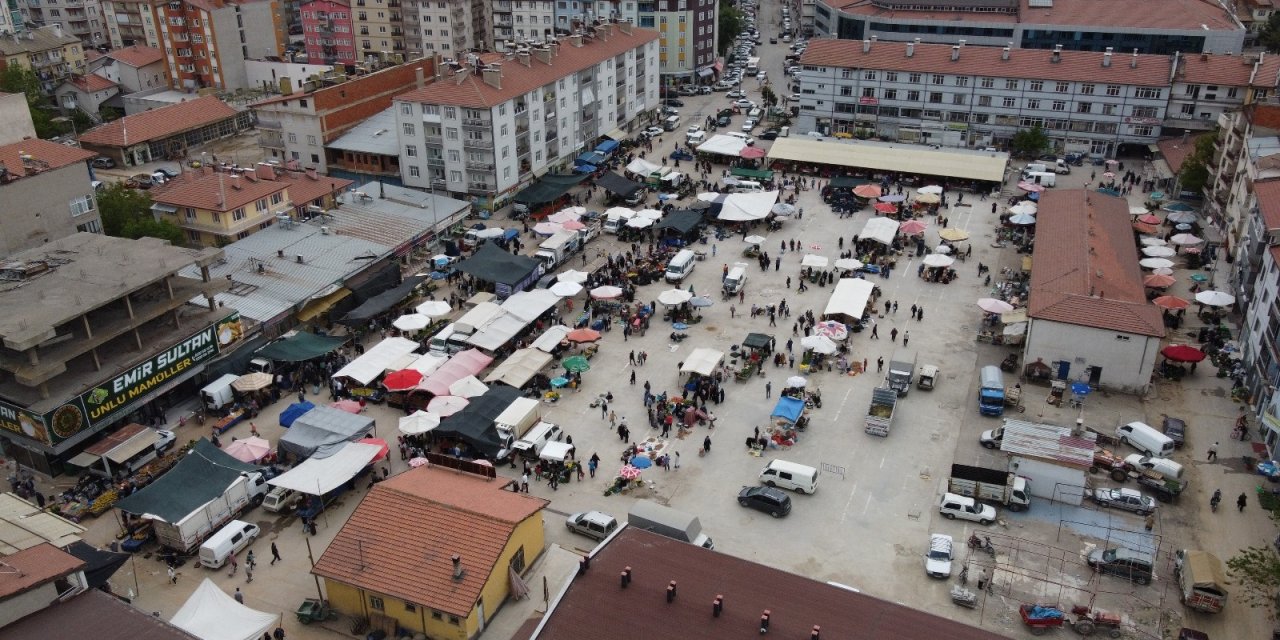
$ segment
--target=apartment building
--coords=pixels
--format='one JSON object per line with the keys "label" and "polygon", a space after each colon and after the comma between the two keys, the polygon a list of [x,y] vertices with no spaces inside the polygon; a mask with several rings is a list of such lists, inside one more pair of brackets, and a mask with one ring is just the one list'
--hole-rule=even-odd
{"label": "apartment building", "polygon": [[29,139],[0,146],[0,201],[5,202],[5,214],[0,217],[0,258],[81,232],[102,233],[102,227],[87,162],[94,156],[92,152],[40,139]]}
{"label": "apartment building", "polygon": [[138,45],[156,48],[160,47],[160,38],[155,19],[154,7],[164,0],[100,0],[111,47],[115,49]]}
{"label": "apartment building", "polygon": [[583,33],[504,54],[471,55],[464,62],[439,69],[435,83],[395,98],[400,170],[405,186],[449,191],[456,198],[473,199],[478,207],[500,209],[521,187],[574,155],[592,147],[602,135],[617,134],[643,112],[655,108],[658,102],[658,34],[623,23],[592,26]]}
{"label": "apartment building", "polygon": [[170,0],[154,5],[154,23],[160,25],[158,48],[164,51],[170,87],[182,90],[209,88],[232,90],[250,87],[244,61],[284,55],[285,21],[280,0]]}
{"label": "apartment building", "polygon": [[716,35],[718,31],[718,4],[713,0],[655,0],[651,2],[640,2],[638,8],[638,25],[644,28],[654,28],[660,32],[660,63],[663,86],[674,86],[694,82],[696,78],[705,78],[713,75],[716,58]]}
{"label": "apartment building", "polygon": [[1239,56],[1202,54],[1186,56],[1175,54],[1172,64],[1170,100],[1164,125],[1167,129],[1182,129],[1186,131],[1207,131],[1214,128],[1223,114],[1274,95],[1280,80],[1280,56],[1263,53]]}
{"label": "apartment building", "polygon": [[18,0],[4,0],[3,4],[0,4],[0,35],[12,33],[23,28],[24,26],[21,10]]}
{"label": "apartment building", "polygon": [[18,0],[25,23],[31,26],[45,26],[60,25],[65,32],[78,38],[83,46],[91,48],[108,43],[108,39],[99,1],[95,0]]}
{"label": "apartment building", "polygon": [[438,54],[446,58],[456,58],[473,49],[491,47],[493,43],[493,17],[489,10],[492,0],[422,0],[411,5],[406,14],[412,17],[410,28],[410,49],[426,57]]}
{"label": "apartment building", "polygon": [[492,13],[492,50],[503,50],[522,42],[535,41],[542,41],[554,35],[555,0],[491,0],[489,5]]}
{"label": "apartment building", "polygon": [[86,71],[86,63],[83,48],[78,38],[63,31],[60,26],[53,25],[0,36],[0,71],[12,66],[32,69],[37,74],[44,92],[50,92],[71,75],[83,75]]}
{"label": "apartment building", "polygon": [[[354,28],[355,34],[354,39],[357,44],[357,55],[360,60],[373,65],[392,64],[401,64],[405,61],[413,58],[406,45],[407,39],[406,28],[414,28],[414,24],[406,24],[404,9],[401,0],[353,0]],[[411,0],[412,4],[419,0]]]}
{"label": "apartment building", "polygon": [[640,2],[633,0],[556,0],[556,6],[554,22],[556,29],[563,33],[571,32],[579,25],[588,24],[596,20],[608,20],[638,24]]}
{"label": "apartment building", "polygon": [[300,6],[301,22],[308,62],[312,64],[344,65],[356,63],[355,32],[350,0],[314,0]]}
{"label": "apartment building", "polygon": [[211,166],[186,172],[167,183],[150,190],[157,219],[170,221],[182,228],[190,245],[212,247],[230,243],[273,225],[279,216],[289,217],[294,205],[288,194],[289,183],[273,179],[266,179],[255,170],[243,173],[215,171]]}
{"label": "apartment building", "polygon": [[167,86],[167,74],[164,64],[164,53],[158,49],[141,45],[134,45],[113,50],[105,54],[103,62],[95,73],[119,84],[121,92],[125,94]]}

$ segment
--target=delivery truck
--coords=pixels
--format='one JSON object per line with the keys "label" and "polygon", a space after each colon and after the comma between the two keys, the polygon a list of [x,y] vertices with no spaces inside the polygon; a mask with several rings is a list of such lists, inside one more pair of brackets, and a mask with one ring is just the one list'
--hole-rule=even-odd
{"label": "delivery truck", "polygon": [[581,239],[577,231],[562,231],[552,236],[542,243],[534,256],[543,262],[546,271],[550,271],[564,263],[567,259],[581,247]]}
{"label": "delivery truck", "polygon": [[153,528],[158,542],[163,546],[183,554],[190,553],[222,525],[234,519],[248,509],[261,503],[271,488],[263,474],[259,472],[247,472],[242,474],[225,489],[223,494],[206,503],[197,507],[187,515],[174,522],[153,520]]}
{"label": "delivery truck", "polygon": [[889,434],[896,407],[897,397],[897,392],[889,387],[874,388],[871,403],[866,417],[865,426],[866,433],[884,437]]}
{"label": "delivery truck", "polygon": [[708,549],[714,549],[713,540],[702,532],[699,517],[647,500],[640,499],[633,505],[628,515],[628,525],[681,541],[690,543]]}
{"label": "delivery truck", "polygon": [[958,464],[952,464],[948,487],[948,492],[974,498],[979,500],[999,503],[1016,512],[1030,508],[1029,484],[1026,478],[1004,471]]}
{"label": "delivery truck", "polygon": [[501,441],[501,447],[497,456],[498,461],[505,459],[512,453],[515,442],[526,434],[540,419],[539,410],[540,404],[537,399],[521,397],[515,399],[505,410],[494,419],[494,425]]}
{"label": "delivery truck", "polygon": [[916,352],[900,349],[895,351],[889,363],[888,372],[886,376],[886,385],[896,391],[899,397],[907,395],[911,387],[915,373],[916,363]]}
{"label": "delivery truck", "polygon": [[1073,505],[1079,505],[1084,501],[1086,484],[1086,468],[1062,464],[1057,464],[1037,459],[1014,455],[1009,459],[1009,470],[1028,480],[1030,495],[1037,497]]}

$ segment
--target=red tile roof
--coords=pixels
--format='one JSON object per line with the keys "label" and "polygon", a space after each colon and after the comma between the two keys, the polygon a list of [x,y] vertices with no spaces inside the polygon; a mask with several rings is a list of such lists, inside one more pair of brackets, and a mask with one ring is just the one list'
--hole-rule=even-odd
{"label": "red tile roof", "polygon": [[141,45],[135,45],[125,48],[113,50],[107,53],[106,56],[133,67],[138,68],[163,60],[163,53],[160,49]]}
{"label": "red tile roof", "polygon": [[222,212],[234,210],[286,189],[287,183],[272,180],[254,179],[243,176],[213,171],[211,166],[197,170],[190,170],[163,185],[153,187],[150,192],[153,202],[180,207],[187,207]]}
{"label": "red tile roof", "polygon": [[353,180],[333,177],[317,174],[314,179],[304,172],[287,171],[276,178],[287,184],[290,198],[296,206],[300,206],[325,196],[338,193],[354,184]]}
{"label": "red tile roof", "polygon": [[1180,173],[1183,163],[1195,150],[1196,142],[1201,138],[1209,134],[1199,134],[1184,141],[1182,137],[1166,138],[1158,140],[1156,144],[1161,154],[1174,174]]}
{"label": "red tile roof", "polygon": [[1104,53],[1073,51],[1061,51],[1060,63],[1051,62],[1053,51],[1033,49],[1012,49],[1008,60],[1002,60],[1002,49],[998,47],[962,46],[958,60],[951,61],[952,45],[919,43],[914,45],[914,54],[908,58],[906,51],[909,43],[893,42],[872,42],[869,52],[863,52],[863,42],[854,40],[824,40],[812,40],[801,58],[801,64],[807,65],[910,72],[1105,83],[1145,86],[1166,86],[1170,67],[1169,57],[1159,55],[1139,55],[1137,67],[1131,67],[1131,55],[1113,55],[1110,67],[1103,67]]}
{"label": "red tile roof", "polygon": [[47,543],[43,543],[4,557],[3,561],[9,570],[0,571],[0,599],[8,598],[72,573],[86,565],[83,561]]}
{"label": "red tile roof", "polygon": [[98,640],[199,640],[194,636],[159,617],[152,615],[98,589],[90,589],[84,593],[28,616],[0,630],[0,640],[29,640],[35,638],[94,638]]}
{"label": "red tile roof", "polygon": [[[445,469],[423,467],[410,470],[374,486],[314,566],[313,574],[465,618],[469,614],[517,525],[532,517],[538,517],[548,501],[501,489],[503,483]],[[451,557],[459,554],[465,574],[461,581],[453,580]],[[525,556],[531,560],[542,551],[529,549]]]}
{"label": "red tile roof", "polygon": [[106,90],[118,86],[115,82],[101,76],[94,74],[72,76],[66,81],[84,93],[91,93]]}
{"label": "red tile roof", "polygon": [[82,144],[121,147],[163,138],[235,117],[238,112],[214,96],[205,96],[121,118],[91,129],[80,136]]}
{"label": "red tile roof", "polygon": [[1034,248],[1027,316],[1033,318],[1139,335],[1162,337],[1166,334],[1160,310],[1146,300],[1131,223],[1128,202],[1123,199],[1081,189],[1050,190],[1042,194],[1036,232],[1038,239]]}
{"label": "red tile roof", "polygon": [[840,9],[846,13],[903,20],[961,21],[979,23],[1020,23],[1024,25],[1101,26],[1113,27],[1119,25],[1134,29],[1167,30],[1171,29],[1198,30],[1207,29],[1232,31],[1237,28],[1229,13],[1212,0],[1168,0],[1160,5],[1160,10],[1151,10],[1148,4],[1140,0],[1110,0],[1104,3],[1093,0],[1055,0],[1051,5],[1043,8],[1031,7],[1023,0],[1020,4],[1017,15],[1000,13],[961,11],[908,11],[877,7],[866,0],[856,0]]}
{"label": "red tile roof", "polygon": [[[22,177],[45,171],[57,169],[93,158],[95,154],[85,150],[40,139],[29,139],[7,145],[0,146],[0,161],[11,176]],[[29,156],[31,163],[24,162],[23,156]]]}
{"label": "red tile roof", "polygon": [[[1004,636],[930,613],[925,606],[895,603],[637,529],[627,527],[594,553],[587,573],[573,577],[568,589],[543,618],[543,628],[537,636],[517,635],[518,640],[535,637],[539,640],[576,640],[597,635],[615,640],[647,640],[669,638],[684,640],[718,640],[756,636],[762,611],[771,611],[768,638],[808,638],[814,625],[820,626],[822,638],[893,640],[998,640]],[[632,569],[632,582],[625,590],[619,587],[620,572],[629,565]],[[677,581],[676,601],[668,605],[664,596],[669,581]],[[717,595],[724,595],[724,607],[719,617],[712,616],[712,603]]]}
{"label": "red tile roof", "polygon": [[568,38],[559,39],[559,51],[548,65],[531,55],[529,68],[516,59],[500,59],[502,75],[499,89],[485,83],[479,72],[468,72],[460,83],[456,77],[447,75],[423,88],[414,90],[396,97],[395,101],[400,101],[482,108],[495,106],[630,50],[658,39],[660,35],[654,31],[636,28],[628,35],[615,25],[611,36],[596,38],[580,47],[573,46]]}
{"label": "red tile roof", "polygon": [[1280,179],[1271,179],[1273,180],[1258,181],[1254,183],[1254,190],[1260,212],[1267,230],[1280,230]]}
{"label": "red tile roof", "polygon": [[1244,87],[1249,85],[1275,87],[1280,70],[1280,56],[1262,53],[1260,59],[1256,56],[1248,56],[1217,54],[1205,54],[1185,56],[1181,57],[1178,71],[1174,78],[1176,82],[1236,87]]}

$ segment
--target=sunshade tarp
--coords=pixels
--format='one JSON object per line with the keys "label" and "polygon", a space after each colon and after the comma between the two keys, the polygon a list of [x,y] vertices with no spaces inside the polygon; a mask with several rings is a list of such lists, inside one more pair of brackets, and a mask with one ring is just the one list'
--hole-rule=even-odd
{"label": "sunshade tarp", "polygon": [[769,215],[779,196],[779,191],[767,191],[756,193],[737,193],[728,195],[723,202],[718,218],[727,221],[747,221],[763,219]]}
{"label": "sunshade tarp", "polygon": [[597,166],[607,162],[608,158],[604,155],[593,151],[591,152],[586,152],[580,155],[575,159],[575,163],[581,165],[590,165]]}
{"label": "sunshade tarp", "polygon": [[171,619],[171,624],[203,640],[258,640],[275,625],[278,619],[277,614],[254,610],[237,602],[233,597],[225,593],[206,577],[200,585]]}
{"label": "sunshade tarp", "polygon": [[378,457],[382,447],[374,444],[354,442],[349,442],[333,455],[326,458],[309,458],[289,471],[268,481],[271,486],[284,487],[305,494],[321,496],[349,481]]}
{"label": "sunshade tarp", "polygon": [[327,354],[341,346],[348,338],[342,337],[321,336],[308,332],[299,332],[294,335],[271,343],[256,352],[256,356],[275,361],[290,362],[297,362],[309,360]]}
{"label": "sunshade tarp", "polygon": [[626,166],[627,171],[637,175],[646,176],[660,169],[661,165],[652,163],[640,158],[636,158]]}
{"label": "sunshade tarp", "polygon": [[559,301],[560,297],[546,289],[534,289],[536,290],[518,292],[510,296],[501,305],[502,309],[511,315],[527,323],[535,320],[544,313],[554,307]]}
{"label": "sunshade tarp", "polygon": [[500,382],[515,388],[521,388],[539,372],[549,365],[553,359],[550,353],[534,348],[527,348],[516,351],[504,360],[485,377],[484,381],[489,383]]}
{"label": "sunshade tarp", "polygon": [[771,160],[793,161],[872,170],[876,172],[896,172],[961,179],[1002,182],[1009,157],[1007,153],[973,152],[942,149],[935,150],[915,145],[881,144],[863,141],[845,143],[832,140],[807,140],[801,137],[775,139],[766,156]]}
{"label": "sunshade tarp", "polygon": [[515,337],[527,326],[527,322],[508,313],[498,316],[467,338],[467,342],[475,347],[489,351],[495,351]]}
{"label": "sunshade tarp", "polygon": [[1187,573],[1194,587],[1207,588],[1218,590],[1227,593],[1228,580],[1223,572],[1221,561],[1215,556],[1207,552],[1195,550],[1184,551],[1185,558],[1183,571]]}
{"label": "sunshade tarp", "polygon": [[828,182],[828,187],[833,188],[851,188],[859,186],[863,184],[868,184],[870,181],[866,179],[858,178],[847,176],[835,176]]}
{"label": "sunshade tarp", "polygon": [[158,433],[153,429],[148,427],[135,434],[105,453],[105,458],[116,464],[123,464],[135,456],[146,450],[154,447],[159,437]]}
{"label": "sunshade tarp", "polygon": [[671,229],[682,235],[690,233],[703,224],[702,213],[697,211],[681,210],[671,212],[660,221],[653,226],[654,230]]}
{"label": "sunshade tarp", "polygon": [[890,245],[897,233],[900,226],[898,222],[892,219],[884,217],[874,217],[867,220],[858,236],[860,240],[870,239],[885,245]]}
{"label": "sunshade tarp", "polygon": [[585,180],[588,176],[584,174],[548,174],[541,177],[538,181],[522,190],[514,198],[515,202],[528,205],[540,205],[552,202],[564,195],[573,187]]}
{"label": "sunshade tarp", "polygon": [[525,280],[543,264],[539,260],[528,256],[514,255],[498,247],[492,243],[485,243],[471,257],[456,264],[456,269],[483,281],[512,286]]}
{"label": "sunshade tarp", "polygon": [[213,500],[218,498],[245,472],[257,471],[259,467],[239,461],[223,452],[207,440],[202,438],[194,444],[190,452],[179,461],[172,469],[144,488],[120,500],[116,505],[121,511],[170,523],[178,523]]}
{"label": "sunshade tarp", "polygon": [[756,180],[771,180],[773,177],[773,171],[738,167],[731,169],[731,175]]}
{"label": "sunshade tarp", "polygon": [[611,193],[624,197],[630,196],[644,187],[613,172],[606,172],[596,180],[596,184]]}
{"label": "sunshade tarp", "polygon": [[289,428],[297,418],[315,408],[314,404],[308,401],[304,401],[291,404],[284,410],[280,413],[279,422],[282,427]]}
{"label": "sunshade tarp", "polygon": [[764,349],[769,347],[773,341],[773,337],[766,334],[756,333],[749,333],[743,341],[742,346],[747,348],[758,349]]}
{"label": "sunshade tarp", "polygon": [[67,552],[86,563],[84,570],[89,588],[97,588],[107,583],[113,574],[126,562],[131,558],[130,554],[107,551],[98,549],[82,541],[76,541],[66,548]]}
{"label": "sunshade tarp", "polygon": [[468,376],[475,376],[485,369],[494,359],[476,349],[470,349],[456,354],[446,363],[429,376],[419,383],[418,388],[427,391],[435,396],[441,396],[450,395],[449,388],[453,383]]}
{"label": "sunshade tarp", "polygon": [[443,419],[434,432],[445,437],[457,437],[468,443],[486,457],[496,457],[502,446],[502,442],[494,425],[494,420],[506,410],[515,399],[521,397],[521,391],[512,387],[494,386],[485,394],[472,399],[468,406],[456,413]]}
{"label": "sunshade tarp", "polygon": [[556,325],[547,329],[535,340],[531,346],[547,353],[554,351],[565,339],[570,330],[567,326],[561,325]]}
{"label": "sunshade tarp", "polygon": [[424,280],[425,276],[414,275],[407,278],[399,285],[370,298],[344,316],[342,320],[344,324],[363,322],[387,311],[406,298],[413,292],[414,288]]}
{"label": "sunshade tarp", "polygon": [[780,397],[771,415],[771,418],[780,418],[792,424],[796,423],[802,415],[805,406],[803,401],[792,397],[785,396]]}
{"label": "sunshade tarp", "polygon": [[595,152],[602,154],[609,154],[619,148],[619,142],[615,140],[606,140],[597,145]]}
{"label": "sunshade tarp", "polygon": [[712,375],[724,356],[724,352],[709,348],[696,348],[685,359],[683,364],[680,368],[681,372],[692,372],[707,376]]}
{"label": "sunshade tarp", "polygon": [[334,374],[333,378],[344,377],[349,378],[363,385],[368,385],[381,376],[392,363],[420,347],[418,342],[399,337],[390,337],[383,340]]}
{"label": "sunshade tarp", "polygon": [[326,458],[338,453],[347,442],[352,442],[368,435],[375,425],[372,417],[350,413],[335,408],[322,406],[314,409],[295,420],[289,431],[278,442],[278,449],[301,458]]}
{"label": "sunshade tarp", "polygon": [[708,139],[704,142],[695,148],[700,153],[711,153],[730,156],[737,158],[740,154],[741,150],[747,146],[746,141],[740,138],[721,134],[717,134]]}
{"label": "sunshade tarp", "polygon": [[823,316],[842,315],[854,320],[861,319],[866,310],[866,306],[876,285],[864,279],[850,278],[844,278],[839,280],[823,312]]}

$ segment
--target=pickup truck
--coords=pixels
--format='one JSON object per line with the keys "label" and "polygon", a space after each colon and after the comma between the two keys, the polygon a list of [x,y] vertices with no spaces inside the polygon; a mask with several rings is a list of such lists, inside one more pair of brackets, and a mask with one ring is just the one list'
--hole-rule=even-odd
{"label": "pickup truck", "polygon": [[1027,479],[1010,472],[958,464],[952,464],[951,475],[948,486],[948,492],[985,501],[998,502],[1015,512],[1030,508],[1030,495]]}
{"label": "pickup truck", "polygon": [[896,391],[898,396],[905,396],[910,390],[915,373],[916,361],[915,352],[899,351],[894,353],[889,363],[885,384]]}
{"label": "pickup truck", "polygon": [[881,387],[873,390],[872,400],[867,413],[865,424],[865,433],[885,437],[889,434],[896,407],[897,392],[891,388]]}

